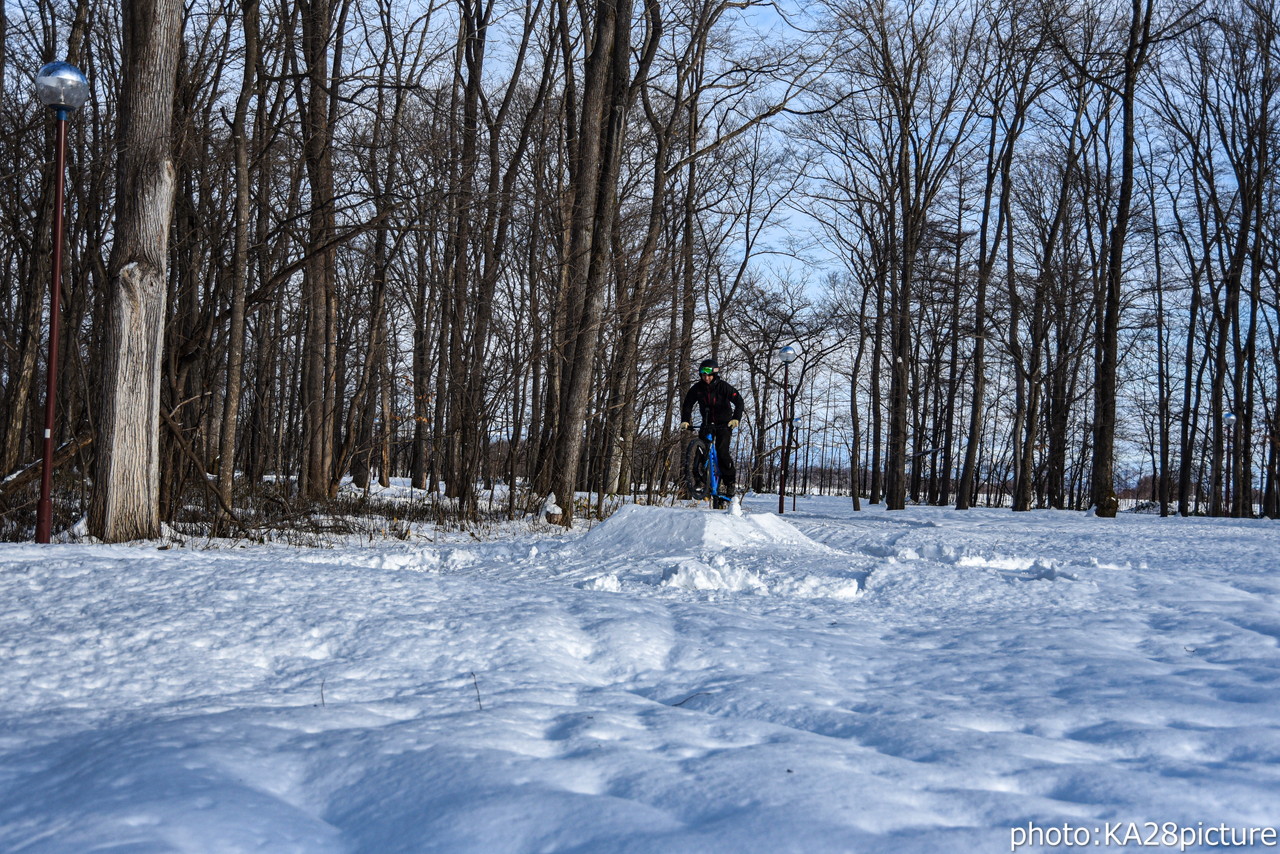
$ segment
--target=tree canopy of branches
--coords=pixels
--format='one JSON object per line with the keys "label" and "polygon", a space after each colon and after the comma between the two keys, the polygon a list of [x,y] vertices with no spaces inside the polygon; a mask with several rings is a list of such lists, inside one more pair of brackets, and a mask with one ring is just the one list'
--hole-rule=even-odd
{"label": "tree canopy of branches", "polygon": [[[1280,294],[1275,155],[1278,9],[1272,0],[1028,3],[1011,0],[829,0],[792,11],[762,0],[421,0],[190,0],[179,12],[175,50],[137,54],[139,3],[120,8],[77,0],[17,0],[4,11],[0,130],[3,292],[0,301],[0,536],[29,535],[49,285],[52,156],[32,167],[29,152],[51,150],[52,130],[18,70],[63,57],[85,69],[94,94],[72,120],[62,309],[58,517],[64,528],[108,493],[114,467],[155,475],[130,502],[145,521],[113,528],[103,503],[89,517],[106,540],[154,533],[158,522],[226,527],[303,513],[334,498],[347,479],[362,491],[397,476],[450,513],[529,512],[554,493],[566,525],[590,505],[573,496],[677,490],[677,401],[696,363],[713,354],[749,399],[738,441],[753,490],[775,488],[788,396],[795,398],[802,488],[836,489],[877,502],[1116,510],[1124,498],[1164,512],[1280,515]],[[137,323],[119,312],[125,277],[145,272],[155,364],[127,361],[122,343]],[[134,189],[166,150],[173,202]],[[803,352],[785,390],[776,351],[786,343]],[[145,384],[144,395],[100,406],[99,395],[124,383]],[[140,106],[142,78],[173,82],[151,92],[172,110]],[[124,447],[126,439],[154,448],[151,464]],[[127,216],[168,231],[141,236]]]}

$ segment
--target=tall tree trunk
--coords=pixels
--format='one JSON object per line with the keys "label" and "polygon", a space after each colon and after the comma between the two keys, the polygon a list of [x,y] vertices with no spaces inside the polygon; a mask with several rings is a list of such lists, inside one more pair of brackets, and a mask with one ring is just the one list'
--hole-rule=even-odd
{"label": "tall tree trunk", "polygon": [[896,170],[900,219],[895,237],[895,252],[891,255],[889,332],[890,346],[890,377],[888,443],[885,504],[888,510],[905,509],[907,494],[906,469],[907,461],[912,369],[914,360],[912,326],[912,292],[921,212],[915,205],[915,191],[912,179],[918,177],[911,171],[910,148],[910,108],[904,105],[900,109],[899,147]]}
{"label": "tall tree trunk", "polygon": [[1183,388],[1179,443],[1178,515],[1185,517],[1192,515],[1192,495],[1194,470],[1196,457],[1193,452],[1197,425],[1198,406],[1193,405],[1193,391],[1200,388],[1196,370],[1195,350],[1200,318],[1201,288],[1201,276],[1193,272],[1190,286],[1191,296],[1185,341],[1182,384]]}
{"label": "tall tree trunk", "polygon": [[[52,230],[38,227],[32,244],[33,258],[29,268],[28,285],[22,289],[18,317],[21,324],[18,345],[19,356],[12,362],[13,371],[8,378],[7,397],[0,426],[0,479],[13,472],[23,458],[30,405],[35,387],[37,365],[45,320],[43,312],[45,289],[50,277],[50,261],[52,246]],[[52,169],[48,169],[42,184],[38,222],[47,223],[52,220],[55,195]],[[56,293],[50,302],[51,310],[62,310]]]}
{"label": "tall tree trunk", "polygon": [[218,489],[223,507],[232,507],[232,491],[236,457],[236,441],[243,377],[246,313],[246,291],[249,263],[250,195],[249,148],[247,136],[247,119],[249,106],[256,89],[259,50],[258,29],[259,0],[243,0],[242,7],[245,50],[243,78],[232,125],[235,185],[234,240],[232,267],[232,299],[228,340],[227,377],[220,432],[218,475]]}
{"label": "tall tree trunk", "polygon": [[115,235],[110,262],[112,297],[104,355],[102,399],[97,442],[97,464],[89,516],[90,532],[107,543],[159,536],[159,422],[161,353],[164,337],[168,240],[174,200],[175,171],[172,160],[171,128],[183,6],[176,0],[126,0],[123,9],[123,61],[125,85],[120,102]]}
{"label": "tall tree trunk", "polygon": [[1138,76],[1146,60],[1151,42],[1150,33],[1152,6],[1149,0],[1133,0],[1127,45],[1123,60],[1121,102],[1122,115],[1121,170],[1118,201],[1110,237],[1099,347],[1099,362],[1096,370],[1094,404],[1092,486],[1091,498],[1096,515],[1112,519],[1119,508],[1114,488],[1114,458],[1121,304],[1127,231],[1130,223],[1135,177],[1136,86]]}
{"label": "tall tree trunk", "polygon": [[559,423],[556,428],[555,465],[552,488],[563,509],[562,524],[572,524],[574,492],[577,486],[586,419],[604,301],[609,230],[613,222],[628,88],[632,5],[630,0],[597,2],[591,51],[586,64],[582,108],[574,155],[573,206],[568,262],[570,270],[569,326],[566,337]]}
{"label": "tall tree trunk", "polygon": [[[1166,322],[1164,268],[1160,241],[1158,237],[1153,242],[1153,259],[1155,274],[1154,288],[1156,303],[1155,333],[1156,339],[1157,447],[1156,471],[1152,473],[1155,480],[1155,498],[1159,505],[1160,517],[1168,517],[1172,491],[1170,458],[1171,446],[1171,388],[1168,359],[1168,343],[1165,326]],[[1149,200],[1152,210],[1156,210],[1156,194],[1153,186],[1149,194]]]}
{"label": "tall tree trunk", "polygon": [[300,492],[308,499],[326,499],[335,485],[334,452],[337,422],[337,297],[334,279],[336,254],[336,221],[333,146],[336,71],[341,65],[342,34],[347,4],[341,5],[340,20],[335,22],[333,0],[303,0],[300,9],[303,69],[298,81],[303,137],[303,153],[310,193],[306,255],[302,280],[305,323],[302,382],[303,436]]}
{"label": "tall tree trunk", "polygon": [[870,387],[871,391],[870,407],[872,424],[871,437],[871,481],[869,491],[869,500],[872,505],[880,504],[883,496],[884,470],[882,457],[883,439],[883,416],[881,370],[883,355],[885,288],[876,287],[876,308],[871,355]]}

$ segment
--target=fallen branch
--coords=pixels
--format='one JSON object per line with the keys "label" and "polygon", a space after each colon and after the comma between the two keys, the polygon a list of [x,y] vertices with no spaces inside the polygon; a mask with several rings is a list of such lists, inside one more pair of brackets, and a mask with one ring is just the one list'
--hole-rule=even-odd
{"label": "fallen branch", "polygon": [[[38,480],[42,473],[43,460],[40,459],[0,481],[0,500],[6,500],[9,495]],[[66,463],[80,451],[94,442],[94,435],[74,439],[66,443],[55,451],[53,459],[53,467],[55,471]]]}

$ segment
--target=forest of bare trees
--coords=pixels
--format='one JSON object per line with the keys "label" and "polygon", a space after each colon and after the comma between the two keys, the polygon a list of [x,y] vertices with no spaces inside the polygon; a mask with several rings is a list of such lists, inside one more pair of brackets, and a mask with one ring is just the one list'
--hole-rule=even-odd
{"label": "forest of bare trees", "polygon": [[[667,494],[677,487],[679,399],[700,359],[714,355],[747,401],[737,465],[755,491],[776,490],[785,398],[777,349],[792,344],[799,485],[898,508],[914,503],[1117,511],[1123,498],[1162,513],[1280,517],[1280,185],[1272,142],[1280,143],[1280,9],[1274,0],[1156,3],[1152,0],[823,0],[794,11],[764,0],[186,0],[178,50],[137,53],[173,0],[14,0],[0,14],[0,512],[0,538],[29,539],[34,526],[49,306],[54,123],[31,93],[35,69],[62,58],[85,70],[93,94],[70,121],[55,493],[58,530],[85,516],[105,540],[149,534],[159,522],[223,531],[319,512],[349,478],[357,490],[406,477],[427,501],[458,515],[527,512],[555,493],[567,524],[589,508],[568,494]],[[154,288],[121,280],[139,218],[160,216],[137,182],[162,154],[173,186],[162,259],[146,257]],[[128,352],[122,290],[163,317],[156,383]],[[156,447],[155,484],[112,499],[110,464],[139,433]],[[111,500],[145,504],[141,527],[111,531]]]}

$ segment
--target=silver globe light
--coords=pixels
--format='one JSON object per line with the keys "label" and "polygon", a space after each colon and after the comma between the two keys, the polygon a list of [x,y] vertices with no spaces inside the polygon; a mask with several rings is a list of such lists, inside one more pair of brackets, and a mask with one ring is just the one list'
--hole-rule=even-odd
{"label": "silver globe light", "polygon": [[81,107],[86,102],[89,92],[88,82],[83,73],[75,66],[62,61],[56,61],[41,67],[35,79],[35,85],[38,97],[42,104],[53,109],[73,111]]}
{"label": "silver globe light", "polygon": [[781,348],[779,352],[780,359],[786,366],[793,362],[794,362],[798,355],[797,351],[789,345],[788,345]]}

